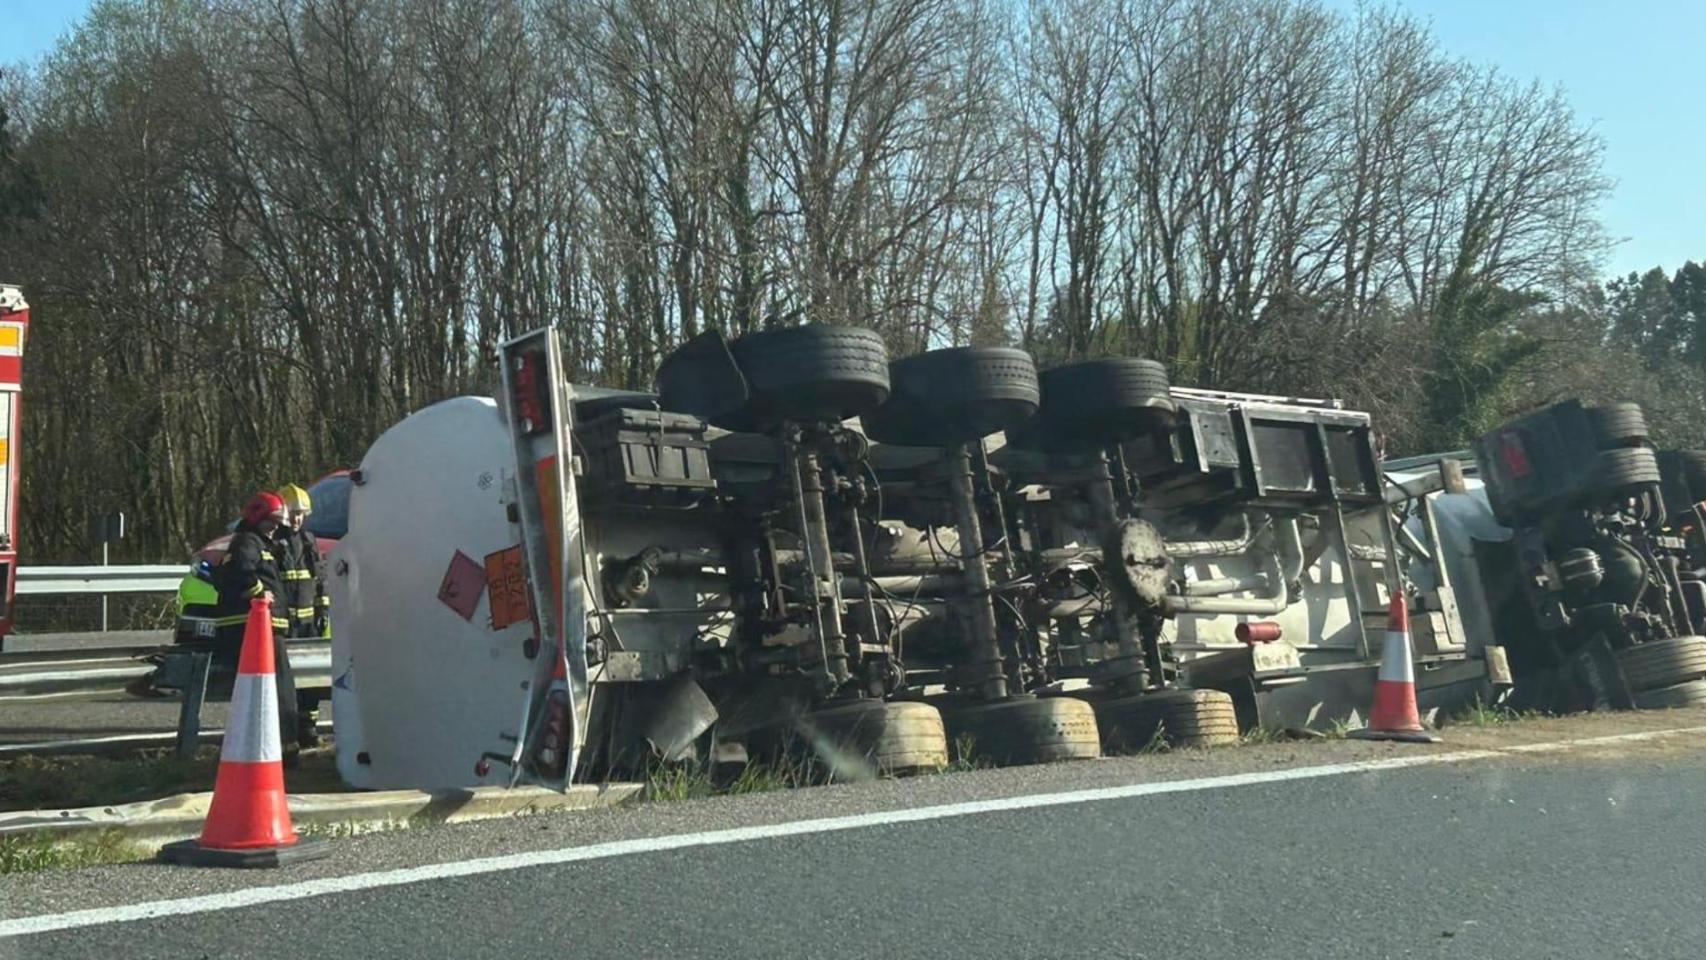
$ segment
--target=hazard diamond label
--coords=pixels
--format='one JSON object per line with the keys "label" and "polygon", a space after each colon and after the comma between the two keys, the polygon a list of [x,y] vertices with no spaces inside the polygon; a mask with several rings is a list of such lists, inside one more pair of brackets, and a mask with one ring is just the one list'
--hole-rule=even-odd
{"label": "hazard diamond label", "polygon": [[486,572],[479,562],[458,550],[453,555],[438,592],[438,599],[465,620],[471,620],[486,586]]}

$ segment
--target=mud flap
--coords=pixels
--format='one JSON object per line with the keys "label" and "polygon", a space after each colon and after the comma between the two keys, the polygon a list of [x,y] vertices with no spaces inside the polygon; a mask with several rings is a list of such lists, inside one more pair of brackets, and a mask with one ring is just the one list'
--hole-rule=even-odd
{"label": "mud flap", "polygon": [[669,679],[653,681],[613,682],[601,690],[596,710],[598,734],[590,739],[582,770],[591,776],[626,778],[644,775],[650,764],[712,760],[717,745],[709,735],[715,728],[717,741],[722,741],[721,717],[711,699],[691,676],[682,673]]}
{"label": "mud flap", "polygon": [[1616,657],[1609,644],[1601,639],[1588,644],[1572,658],[1572,671],[1581,708],[1595,711],[1632,709],[1635,704]]}
{"label": "mud flap", "polygon": [[688,759],[698,739],[718,720],[718,711],[702,688],[689,676],[684,674],[666,683],[642,731],[642,735],[653,756],[667,762]]}

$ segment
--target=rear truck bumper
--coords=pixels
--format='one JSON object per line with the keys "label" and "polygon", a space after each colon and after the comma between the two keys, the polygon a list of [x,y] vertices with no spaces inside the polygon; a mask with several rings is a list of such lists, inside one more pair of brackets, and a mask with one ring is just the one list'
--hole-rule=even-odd
{"label": "rear truck bumper", "polygon": [[[1305,729],[1324,732],[1368,716],[1380,664],[1359,659],[1303,665],[1298,650],[1282,643],[1256,645],[1191,661],[1184,665],[1189,686],[1222,690],[1233,697],[1241,731],[1259,728],[1274,730]],[[1485,655],[1458,653],[1418,657],[1415,661],[1418,706],[1424,715],[1448,715],[1476,705],[1502,702],[1513,686],[1502,648],[1489,647]]]}

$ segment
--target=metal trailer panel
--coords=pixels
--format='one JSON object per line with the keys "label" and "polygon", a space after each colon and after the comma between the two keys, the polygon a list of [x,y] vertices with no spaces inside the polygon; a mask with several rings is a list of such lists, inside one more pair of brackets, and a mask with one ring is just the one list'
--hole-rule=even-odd
{"label": "metal trailer panel", "polygon": [[[1369,703],[1391,596],[1408,571],[1387,518],[1383,480],[1367,433],[1368,415],[1327,405],[1325,409],[1279,400],[1240,397],[1225,407],[1253,433],[1247,451],[1258,472],[1269,466],[1279,470],[1277,487],[1271,492],[1259,476],[1245,479],[1240,486],[1278,509],[1275,515],[1308,517],[1305,552],[1310,561],[1292,586],[1291,603],[1279,612],[1263,615],[1181,614],[1165,626],[1162,636],[1182,662],[1189,682],[1247,691],[1239,709],[1259,711],[1263,724],[1320,726],[1349,719]],[[1492,693],[1482,644],[1471,644],[1460,619],[1451,570],[1431,571],[1431,564],[1410,561],[1411,568],[1436,574],[1426,584],[1421,609],[1412,609],[1412,644],[1423,701],[1448,708]],[[1174,572],[1188,582],[1260,583],[1269,546],[1243,555],[1177,559]],[[1283,641],[1266,650],[1247,649],[1234,634],[1240,622],[1267,621],[1280,625]],[[1433,544],[1437,496],[1423,501],[1411,542]],[[1206,424],[1215,415],[1217,396],[1186,394],[1178,399]],[[1284,431],[1289,423],[1300,441],[1263,447],[1254,430]],[[1266,463],[1275,452],[1293,459],[1305,448],[1325,459],[1326,468],[1284,462]],[[1284,508],[1285,497],[1302,495],[1292,512]],[[1306,431],[1313,425],[1317,442],[1310,442]]]}
{"label": "metal trailer panel", "polygon": [[[560,791],[573,779],[586,735],[590,699],[587,675],[587,599],[583,573],[584,546],[574,456],[569,448],[574,414],[556,333],[547,327],[504,343],[500,347],[503,416],[513,455],[516,515],[521,531],[521,554],[533,607],[538,649],[518,728],[520,738],[502,760],[509,766],[509,785],[520,783],[524,776]],[[550,737],[550,702],[559,696],[566,698],[567,744],[544,751]],[[554,771],[543,756],[567,751],[562,770]]]}
{"label": "metal trailer panel", "polygon": [[[351,498],[350,530],[329,558],[329,587],[338,619],[333,641],[333,698],[338,770],[348,784],[361,788],[440,788],[509,783],[509,771],[500,763],[476,774],[476,763],[488,752],[508,756],[518,735],[518,710],[535,669],[524,648],[534,631],[527,619],[494,630],[483,568],[487,557],[520,544],[520,528],[509,520],[514,452],[497,405],[487,398],[450,398],[414,414],[381,435],[365,456]],[[469,561],[480,569],[475,579]]]}
{"label": "metal trailer panel", "polygon": [[[1361,632],[1355,627],[1358,614],[1347,599],[1346,580],[1351,574],[1344,558],[1335,547],[1328,547],[1317,562],[1303,570],[1299,581],[1300,597],[1280,612],[1266,615],[1180,614],[1165,624],[1161,637],[1186,659],[1246,647],[1235,635],[1238,624],[1254,621],[1270,621],[1282,625],[1283,639],[1303,653],[1306,662],[1319,656],[1328,661],[1363,656]],[[1176,561],[1174,571],[1188,581],[1252,577],[1261,572],[1261,565],[1243,556]],[[1366,575],[1356,579],[1361,592],[1379,591],[1364,598],[1363,610],[1383,610],[1386,596],[1383,583],[1372,583]]]}
{"label": "metal trailer panel", "polygon": [[[1310,669],[1296,683],[1257,684],[1254,699],[1257,711],[1256,723],[1269,730],[1305,728],[1326,732],[1342,725],[1355,726],[1367,720],[1380,667],[1360,661],[1331,667]],[[1419,659],[1415,666],[1417,702],[1424,719],[1432,720],[1435,712],[1449,715],[1479,703],[1492,703],[1496,694],[1485,660],[1451,657],[1442,659]]]}
{"label": "metal trailer panel", "polygon": [[[1476,541],[1497,543],[1509,541],[1514,533],[1495,519],[1482,480],[1474,475],[1464,476],[1464,493],[1432,492],[1423,498],[1433,527],[1431,543],[1436,546],[1435,564],[1443,564],[1443,577],[1434,564],[1411,564],[1407,573],[1420,590],[1427,591],[1447,582],[1455,596],[1457,613],[1467,648],[1474,653],[1497,644],[1491,605],[1485,593],[1475,549]],[[1388,474],[1395,482],[1408,483],[1432,471],[1426,467],[1393,471]],[[1427,532],[1423,516],[1409,518],[1405,526],[1418,537]]]}

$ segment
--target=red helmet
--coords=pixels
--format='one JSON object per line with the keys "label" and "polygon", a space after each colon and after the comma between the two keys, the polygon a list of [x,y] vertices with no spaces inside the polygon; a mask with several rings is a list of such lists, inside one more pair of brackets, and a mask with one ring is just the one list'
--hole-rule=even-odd
{"label": "red helmet", "polygon": [[250,526],[256,526],[270,518],[282,520],[286,514],[282,499],[274,493],[264,491],[254,495],[244,508],[242,514],[243,521]]}

